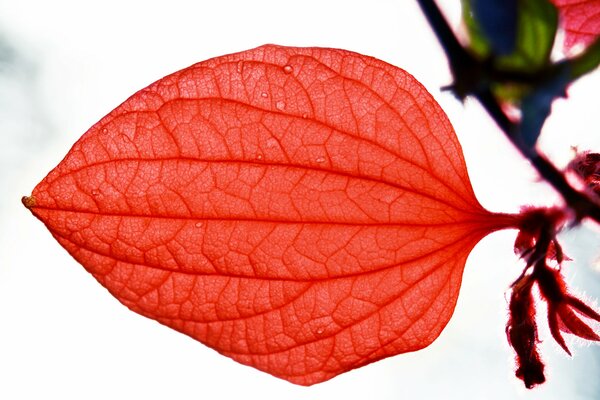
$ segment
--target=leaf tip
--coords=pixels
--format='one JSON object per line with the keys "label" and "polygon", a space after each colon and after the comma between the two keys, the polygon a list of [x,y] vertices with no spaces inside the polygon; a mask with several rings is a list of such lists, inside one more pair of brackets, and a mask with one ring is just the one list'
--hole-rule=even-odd
{"label": "leaf tip", "polygon": [[23,196],[21,200],[23,205],[28,209],[32,209],[31,208],[36,206],[36,200],[34,196]]}

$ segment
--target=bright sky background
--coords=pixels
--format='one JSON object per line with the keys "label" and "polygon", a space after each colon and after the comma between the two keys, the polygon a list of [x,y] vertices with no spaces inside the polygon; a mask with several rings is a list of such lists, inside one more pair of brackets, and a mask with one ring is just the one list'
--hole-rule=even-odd
{"label": "bright sky background", "polygon": [[[557,199],[516,153],[475,103],[463,105],[438,89],[451,81],[444,57],[414,0],[194,1],[150,1],[0,0],[0,188],[0,360],[0,399],[194,399],[233,398],[256,399],[481,399],[600,399],[600,348],[569,339],[574,358],[565,357],[542,323],[542,354],[548,365],[548,382],[536,391],[527,391],[513,375],[513,357],[503,332],[507,316],[506,289],[522,268],[512,253],[513,231],[495,234],[483,240],[473,252],[466,266],[463,286],[455,314],[440,338],[426,350],[387,359],[309,388],[294,385],[233,362],[189,338],[127,310],[103,288],[55,242],[45,228],[19,202],[61,160],[73,143],[94,123],[136,91],[163,76],[201,60],[270,43],[343,48],[374,56],[403,68],[415,75],[438,99],[458,132],[477,197],[489,210],[511,212],[524,204],[550,204]],[[560,166],[568,162],[573,144],[600,152],[600,134],[597,121],[600,74],[596,73],[570,88],[570,100],[557,102],[540,145]],[[600,299],[599,230],[590,225],[563,234],[565,250],[575,261],[564,266],[570,283],[589,298]],[[452,21],[459,21],[458,0],[445,0]]]}

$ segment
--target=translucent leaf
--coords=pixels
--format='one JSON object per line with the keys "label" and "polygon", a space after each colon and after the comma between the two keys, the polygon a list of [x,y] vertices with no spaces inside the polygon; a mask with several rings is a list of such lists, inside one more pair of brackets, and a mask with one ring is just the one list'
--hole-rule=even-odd
{"label": "translucent leaf", "polygon": [[464,264],[472,247],[487,233],[514,223],[511,217],[487,212],[478,203],[471,188],[459,143],[444,113],[423,87],[407,72],[375,59],[339,49],[289,48],[270,45],[198,63],[164,78],[133,95],[84,134],[58,166],[22,201],[68,252],[126,307],[194,338],[233,359],[298,384],[314,384],[382,358],[423,348],[436,339],[452,315],[459,291]]}
{"label": "translucent leaf", "polygon": [[567,50],[578,44],[583,45],[588,45],[596,39],[600,34],[600,0],[552,0],[559,10],[562,25],[566,32],[565,47]]}

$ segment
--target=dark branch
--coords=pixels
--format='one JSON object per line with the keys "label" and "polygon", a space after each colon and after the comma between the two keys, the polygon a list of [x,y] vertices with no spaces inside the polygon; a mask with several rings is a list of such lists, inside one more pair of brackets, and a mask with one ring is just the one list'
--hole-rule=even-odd
{"label": "dark branch", "polygon": [[457,39],[442,13],[441,12],[434,1],[430,0],[418,0],[419,4],[430,25],[434,28],[436,35],[449,59],[452,64],[458,61],[459,58],[463,58],[466,52]]}

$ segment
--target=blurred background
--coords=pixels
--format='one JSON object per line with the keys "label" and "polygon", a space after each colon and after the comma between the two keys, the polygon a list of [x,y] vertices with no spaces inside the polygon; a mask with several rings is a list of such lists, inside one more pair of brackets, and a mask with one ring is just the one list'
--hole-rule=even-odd
{"label": "blurred background", "polygon": [[[189,338],[125,309],[57,244],[45,228],[19,202],[66,154],[72,144],[94,123],[136,91],[163,76],[201,60],[270,43],[343,48],[376,57],[403,68],[415,75],[445,108],[462,144],[474,188],[482,204],[491,211],[516,212],[521,205],[553,204],[559,200],[508,143],[476,103],[468,101],[463,105],[439,88],[451,82],[444,55],[414,1],[307,0],[303,1],[120,1],[86,2],[71,0],[0,0],[0,223],[0,399],[201,399],[205,398],[286,399],[439,399],[600,399],[600,347],[568,338],[574,357],[570,358],[551,340],[546,325],[541,321],[542,354],[547,364],[547,383],[530,392],[514,376],[514,360],[504,332],[507,315],[507,289],[523,268],[512,252],[515,232],[498,232],[483,240],[470,255],[455,315],[437,341],[422,351],[389,358],[309,388],[296,386],[236,363]],[[572,146],[600,151],[600,125],[597,121],[600,75],[598,71],[570,87],[568,100],[556,101],[539,146],[562,168],[573,155]],[[563,267],[570,286],[596,306],[600,297],[600,232],[597,226],[586,224],[560,235],[566,253],[574,260]],[[439,1],[456,28],[461,24],[459,0]]]}

